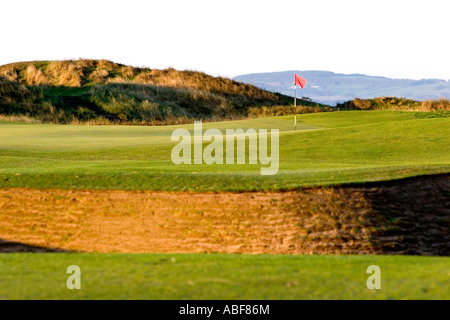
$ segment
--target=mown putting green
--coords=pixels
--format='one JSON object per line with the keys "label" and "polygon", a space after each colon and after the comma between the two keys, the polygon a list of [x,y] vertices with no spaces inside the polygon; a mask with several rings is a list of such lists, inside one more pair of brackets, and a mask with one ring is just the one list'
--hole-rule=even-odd
{"label": "mown putting green", "polygon": [[[302,256],[200,254],[48,254],[0,254],[0,299],[295,299],[449,299],[448,284],[449,278],[450,258],[438,257],[394,256]],[[369,276],[366,271],[370,265],[378,265],[381,271],[381,290],[368,290],[366,283]],[[81,289],[68,290],[66,283],[69,276],[66,272],[69,265],[78,265],[81,270]]]}
{"label": "mown putting green", "polygon": [[228,122],[204,123],[202,129],[216,128],[223,131],[229,128],[280,129],[280,165],[278,173],[272,176],[260,176],[261,164],[229,165],[174,165],[171,160],[171,150],[177,144],[169,139],[176,128],[186,128],[192,131],[193,125],[148,127],[136,126],[87,126],[49,125],[0,123],[0,187],[60,188],[174,190],[268,190],[394,179],[417,175],[450,172],[450,119],[441,114],[430,117],[417,112],[373,111],[340,112],[298,115],[297,131],[294,131],[293,116],[287,116]]}

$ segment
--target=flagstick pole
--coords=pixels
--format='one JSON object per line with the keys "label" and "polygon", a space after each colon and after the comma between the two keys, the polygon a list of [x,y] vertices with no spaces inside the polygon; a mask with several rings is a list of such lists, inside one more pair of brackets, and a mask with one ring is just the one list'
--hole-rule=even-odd
{"label": "flagstick pole", "polygon": [[296,90],[297,88],[295,84],[294,87],[294,97],[295,95],[294,100],[294,107],[296,107]]}
{"label": "flagstick pole", "polygon": [[[298,86],[294,85],[294,110],[296,110],[296,91],[297,87]],[[296,116],[295,114],[294,125],[294,130],[296,130]]]}

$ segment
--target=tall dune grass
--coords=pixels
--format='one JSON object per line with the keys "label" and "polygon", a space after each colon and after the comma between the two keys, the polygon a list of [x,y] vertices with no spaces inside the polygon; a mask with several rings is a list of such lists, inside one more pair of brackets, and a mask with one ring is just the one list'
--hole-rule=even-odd
{"label": "tall dune grass", "polygon": [[295,110],[291,106],[293,98],[263,90],[248,84],[241,83],[222,77],[213,77],[204,73],[193,71],[179,71],[172,68],[161,70],[127,66],[105,60],[81,60],[23,62],[0,66],[0,113],[13,119],[17,116],[23,116],[40,122],[51,123],[96,124],[137,124],[150,125],[186,123],[196,120],[212,121],[242,119],[249,117],[255,117],[307,112],[328,111],[309,101],[298,102],[308,107]]}
{"label": "tall dune grass", "polygon": [[431,99],[423,101],[416,101],[409,99],[393,97],[378,97],[380,98],[368,99],[360,99],[356,98],[353,100],[337,105],[337,107],[352,110],[385,110],[408,111],[450,111],[450,102],[447,98]]}

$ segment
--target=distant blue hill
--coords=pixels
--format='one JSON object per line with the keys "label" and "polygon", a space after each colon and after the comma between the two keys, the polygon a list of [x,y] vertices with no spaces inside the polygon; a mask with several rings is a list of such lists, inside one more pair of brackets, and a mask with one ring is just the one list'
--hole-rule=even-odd
{"label": "distant blue hill", "polygon": [[307,79],[307,84],[303,90],[297,90],[297,96],[300,97],[304,96],[321,103],[332,105],[357,98],[361,98],[366,99],[385,96],[393,96],[412,99],[420,101],[428,99],[435,99],[443,97],[450,98],[450,81],[435,79],[412,80],[406,79],[392,79],[384,77],[371,76],[360,74],[342,74],[325,71],[304,71],[295,70],[291,71],[247,74],[238,76],[233,79],[237,81],[252,84],[263,89],[288,95],[294,96],[292,87],[294,80],[294,72]]}

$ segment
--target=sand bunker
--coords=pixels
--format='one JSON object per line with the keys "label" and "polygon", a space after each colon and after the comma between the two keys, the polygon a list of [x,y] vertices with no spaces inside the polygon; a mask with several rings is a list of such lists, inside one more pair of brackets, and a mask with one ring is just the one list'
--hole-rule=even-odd
{"label": "sand bunker", "polygon": [[284,192],[244,192],[240,193],[123,191],[79,190],[41,190],[20,188],[0,189],[0,252],[23,251],[43,252],[51,251],[108,252],[202,252],[292,254],[409,254],[450,255],[450,174],[412,178],[395,181],[329,188],[313,188]]}

